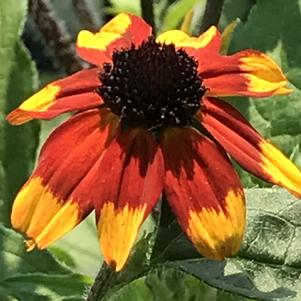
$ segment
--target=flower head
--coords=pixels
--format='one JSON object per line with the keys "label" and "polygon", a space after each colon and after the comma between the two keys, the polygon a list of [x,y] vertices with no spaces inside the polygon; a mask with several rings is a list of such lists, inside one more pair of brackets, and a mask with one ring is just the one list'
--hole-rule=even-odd
{"label": "flower head", "polygon": [[52,133],[42,148],[38,164],[35,170],[18,194],[13,206],[12,217],[12,226],[28,235],[27,248],[45,248],[83,220],[91,211],[95,210],[101,248],[106,262],[118,271],[124,266],[137,236],[139,228],[164,193],[184,232],[203,255],[213,259],[222,259],[237,252],[242,242],[245,225],[245,204],[243,188],[227,154],[237,161],[241,166],[262,179],[286,188],[297,196],[301,196],[301,172],[277,149],[263,138],[234,107],[215,97],[236,95],[263,97],[291,92],[286,87],[287,81],[280,68],[265,54],[252,50],[246,50],[227,56],[219,54],[221,35],[214,26],[197,38],[178,30],[167,31],[154,39],[150,26],[137,16],[120,13],[98,32],[80,31],[77,42],[78,55],[94,66],[52,83],[28,99],[8,115],[7,120],[13,124],[21,124],[35,118],[50,119],[65,112],[76,111],[74,115]]}

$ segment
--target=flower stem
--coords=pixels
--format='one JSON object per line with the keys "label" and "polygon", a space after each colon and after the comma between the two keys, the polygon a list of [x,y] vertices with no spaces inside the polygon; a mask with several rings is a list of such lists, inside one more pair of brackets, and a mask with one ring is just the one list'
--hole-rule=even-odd
{"label": "flower stem", "polygon": [[82,24],[88,29],[93,31],[97,31],[99,27],[96,23],[95,18],[95,17],[92,12],[89,8],[85,0],[73,0],[72,2],[76,13],[78,16]]}
{"label": "flower stem", "polygon": [[219,22],[222,11],[224,0],[207,0],[204,14],[200,30],[200,34],[201,33],[207,30],[210,26],[215,25],[217,25]]}
{"label": "flower stem", "polygon": [[153,30],[154,33],[155,29],[155,22],[154,15],[153,0],[141,0],[141,6],[142,16],[145,21],[150,25],[152,26]]}
{"label": "flower stem", "polygon": [[114,284],[117,278],[118,274],[105,263],[103,263],[98,273],[90,290],[87,298],[86,301],[100,301],[104,297],[107,292]]}

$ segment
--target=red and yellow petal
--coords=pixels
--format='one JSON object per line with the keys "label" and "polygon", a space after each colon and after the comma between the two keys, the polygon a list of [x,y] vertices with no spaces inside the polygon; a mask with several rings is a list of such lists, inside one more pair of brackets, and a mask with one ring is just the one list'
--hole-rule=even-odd
{"label": "red and yellow petal", "polygon": [[112,54],[115,49],[129,48],[133,44],[137,46],[139,45],[151,35],[152,31],[151,27],[140,17],[128,14],[122,13],[115,17],[100,29],[100,31],[95,34],[86,30],[80,32],[77,39],[77,52],[80,57],[88,62],[99,66],[106,62],[110,62]]}
{"label": "red and yellow petal", "polygon": [[201,111],[199,117],[202,124],[232,157],[244,168],[258,177],[264,180],[275,184],[284,187],[297,196],[301,198],[301,171],[274,146],[263,138],[249,123],[241,114],[228,104],[220,100],[212,98],[204,99]]}
{"label": "red and yellow petal", "polygon": [[[143,129],[134,129],[127,131],[122,131],[115,141],[113,141],[101,157],[98,162],[73,194],[74,198],[80,191],[85,191],[87,197],[94,203],[97,219],[97,223],[100,239],[100,244],[104,258],[108,265],[117,271],[121,270],[126,262],[137,236],[140,226],[151,211],[159,199],[163,186],[163,177],[164,171],[162,154],[153,136]],[[89,192],[83,188],[90,186]]]}
{"label": "red and yellow petal", "polygon": [[179,30],[174,30],[163,33],[157,38],[157,42],[168,44],[173,44],[178,48],[184,48],[187,53],[192,56],[198,61],[199,71],[205,86],[208,90],[207,94],[213,96],[227,96],[240,95],[256,97],[265,97],[277,94],[286,94],[292,91],[286,87],[288,82],[278,65],[270,58],[266,55],[258,51],[252,50],[245,50],[229,56],[220,55],[219,52],[221,45],[221,36],[216,27],[213,26],[198,38],[192,37]]}
{"label": "red and yellow petal", "polygon": [[136,206],[132,206],[128,204],[122,206],[116,206],[115,202],[105,202],[99,214],[100,218],[97,226],[99,230],[101,248],[106,262],[117,272],[121,270],[125,264],[132,248],[136,240],[139,229],[145,218],[151,211],[146,209],[147,204]]}
{"label": "red and yellow petal", "polygon": [[208,88],[207,96],[232,96],[239,95],[255,97],[265,97],[280,94],[286,94],[292,91],[286,87],[288,82],[285,76],[277,64],[270,58],[266,55],[258,51],[252,50],[245,50],[229,56],[224,56],[218,55],[209,60],[204,60],[199,66],[200,74],[204,81],[204,85]]}
{"label": "red and yellow petal", "polygon": [[195,130],[190,128],[174,128],[166,131],[162,140],[162,146],[166,168],[165,185],[164,190],[168,201],[178,219],[179,223],[199,252],[210,259],[223,259],[228,256],[234,255],[239,249],[242,242],[245,226],[245,204],[244,195],[239,178],[223,150],[206,137]]}
{"label": "red and yellow petal", "polygon": [[84,110],[98,106],[104,102],[99,95],[94,91],[100,84],[99,78],[98,74],[99,70],[95,68],[80,71],[66,78],[53,82],[23,102],[19,107],[8,114],[7,119],[11,124],[16,125],[22,124],[35,118],[42,119],[51,119],[63,113],[71,111]]}
{"label": "red and yellow petal", "polygon": [[82,180],[97,161],[105,147],[110,143],[114,130],[113,114],[103,110],[94,109],[86,112],[77,114],[59,127],[51,134],[42,149],[37,168],[31,177],[19,192],[14,202],[11,218],[13,227],[22,232],[26,233],[29,239],[28,246],[31,249],[36,246],[39,248],[45,248],[74,227],[94,208],[87,198],[77,198],[75,199],[70,196],[75,188]]}
{"label": "red and yellow petal", "polygon": [[80,204],[69,201],[63,201],[54,195],[48,187],[43,184],[43,179],[35,175],[22,189],[17,196],[14,202],[12,211],[11,220],[13,227],[18,230],[25,233],[29,238],[26,242],[28,251],[29,251],[36,247],[43,249],[73,228],[91,211],[86,208],[82,208]]}
{"label": "red and yellow petal", "polygon": [[198,58],[206,57],[206,59],[211,59],[207,57],[212,54],[216,54],[219,52],[221,45],[221,35],[217,28],[212,25],[209,29],[198,37],[192,37],[180,30],[171,30],[160,34],[156,40],[158,43],[167,44],[174,44],[178,48],[184,48],[187,53]]}

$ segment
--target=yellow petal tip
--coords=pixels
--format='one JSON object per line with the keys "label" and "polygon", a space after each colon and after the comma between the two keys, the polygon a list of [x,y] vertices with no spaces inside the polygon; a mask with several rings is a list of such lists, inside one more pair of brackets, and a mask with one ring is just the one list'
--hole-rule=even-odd
{"label": "yellow petal tip", "polygon": [[259,145],[261,152],[261,158],[262,162],[261,165],[264,171],[268,176],[271,182],[283,187],[290,191],[291,193],[300,198],[301,196],[301,173],[300,169],[289,160],[283,153],[270,143],[265,140],[262,140]]}
{"label": "yellow petal tip", "polygon": [[14,228],[26,234],[30,238],[26,243],[28,250],[32,250],[35,247],[42,249],[46,248],[52,243],[77,225],[80,221],[80,210],[78,204],[77,204],[71,200],[63,201],[58,198],[42,183],[42,179],[39,177],[32,177],[24,186],[17,195],[13,205],[11,217],[11,222]]}
{"label": "yellow petal tip", "polygon": [[225,209],[203,208],[202,210],[198,211],[191,210],[188,225],[187,232],[193,243],[201,254],[208,258],[218,260],[222,260],[226,257],[234,255],[239,249],[242,242],[245,226],[245,206],[244,195],[242,191],[235,192],[231,190],[224,199],[225,203]]}
{"label": "yellow petal tip", "polygon": [[122,208],[116,208],[113,202],[107,202],[101,210],[98,226],[100,238],[100,244],[106,263],[117,272],[121,270],[125,264],[136,239],[138,231],[142,222],[143,222],[146,205],[135,208],[130,208],[127,204]]}

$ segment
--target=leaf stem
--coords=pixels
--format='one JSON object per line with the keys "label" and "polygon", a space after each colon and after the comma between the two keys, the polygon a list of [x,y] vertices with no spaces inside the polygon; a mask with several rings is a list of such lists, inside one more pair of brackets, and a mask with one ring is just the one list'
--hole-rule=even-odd
{"label": "leaf stem", "polygon": [[86,301],[100,301],[105,295],[109,289],[113,286],[116,281],[118,273],[117,273],[104,262],[101,267],[98,273],[90,290],[87,298]]}
{"label": "leaf stem", "polygon": [[145,21],[150,25],[151,25],[153,29],[153,33],[155,34],[155,20],[154,15],[153,0],[141,0],[141,6],[142,16]]}
{"label": "leaf stem", "polygon": [[200,30],[200,34],[201,33],[207,30],[210,26],[214,25],[218,25],[222,11],[224,0],[207,0],[206,2],[206,6],[202,22]]}

